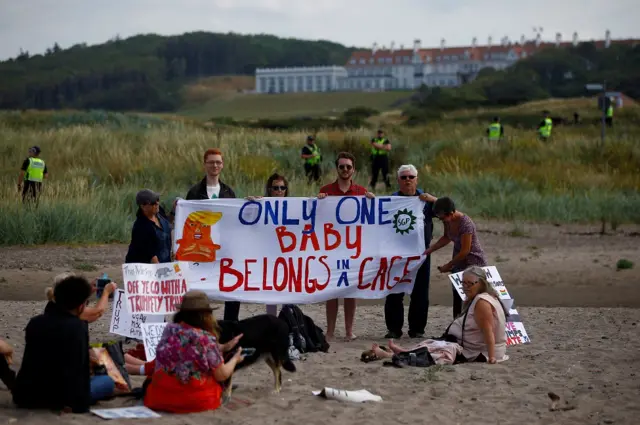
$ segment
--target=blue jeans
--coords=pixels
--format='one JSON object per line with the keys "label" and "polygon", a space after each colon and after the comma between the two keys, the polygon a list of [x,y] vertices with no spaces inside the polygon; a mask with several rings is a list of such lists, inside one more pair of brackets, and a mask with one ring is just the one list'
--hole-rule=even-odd
{"label": "blue jeans", "polygon": [[91,403],[94,404],[102,400],[106,399],[110,397],[114,394],[115,388],[115,383],[113,379],[106,375],[100,375],[96,376],[92,376],[90,383],[90,393]]}

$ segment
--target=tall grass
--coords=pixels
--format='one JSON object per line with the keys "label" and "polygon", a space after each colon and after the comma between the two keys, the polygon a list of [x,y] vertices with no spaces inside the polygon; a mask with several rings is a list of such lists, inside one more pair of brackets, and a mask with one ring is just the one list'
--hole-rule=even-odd
{"label": "tall grass", "polygon": [[[169,205],[175,196],[184,196],[190,186],[203,178],[202,153],[209,147],[219,147],[225,154],[223,181],[231,185],[239,196],[262,194],[266,178],[275,170],[284,173],[290,181],[293,196],[314,196],[320,187],[306,184],[299,155],[307,134],[235,129],[221,132],[185,122],[155,125],[155,119],[120,121],[117,126],[101,122],[88,126],[89,117],[74,118],[82,123],[61,125],[49,126],[43,117],[34,128],[23,125],[15,126],[5,115],[0,117],[0,244],[83,243],[128,242],[135,212],[134,195],[138,189],[145,187],[162,192],[162,201]],[[508,129],[508,140],[501,144],[491,144],[482,140],[484,124],[458,124],[444,120],[420,128],[390,127],[387,132],[393,144],[393,167],[412,162],[420,170],[420,187],[438,196],[450,195],[463,211],[477,218],[547,222],[598,222],[604,219],[614,223],[640,222],[640,131],[632,126],[618,125],[601,147],[598,128],[555,128],[553,140],[546,144],[539,142],[531,130]],[[324,131],[316,134],[323,154],[323,184],[334,180],[333,160],[339,151],[348,150],[357,156],[357,182],[366,186],[369,178],[368,155],[372,128],[349,131]],[[18,169],[28,150],[34,143],[40,146],[50,174],[37,209],[23,206],[16,188]],[[386,193],[379,187],[376,193]]]}

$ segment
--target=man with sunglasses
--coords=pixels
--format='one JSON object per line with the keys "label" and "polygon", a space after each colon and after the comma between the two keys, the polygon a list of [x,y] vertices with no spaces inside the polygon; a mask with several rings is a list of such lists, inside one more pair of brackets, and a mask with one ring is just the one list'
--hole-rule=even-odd
{"label": "man with sunglasses", "polygon": [[[409,329],[408,334],[410,338],[423,338],[427,322],[429,303],[430,263],[430,254],[419,268],[411,295],[408,316]],[[415,166],[409,164],[400,166],[397,172],[399,188],[392,196],[418,196],[425,204],[423,211],[424,215],[424,227],[425,245],[429,247],[433,231],[433,218],[432,205],[437,198],[417,188],[418,178],[418,172]],[[401,338],[404,319],[404,309],[403,305],[404,293],[389,294],[385,301],[385,320],[388,331],[384,338],[395,339]]]}
{"label": "man with sunglasses", "polygon": [[[351,153],[345,152],[340,152],[337,157],[335,162],[338,176],[336,181],[322,187],[318,195],[318,199],[323,199],[329,196],[365,196],[370,199],[376,196],[372,193],[367,191],[366,188],[353,182],[352,178],[355,172],[355,158]],[[356,299],[352,298],[344,298],[345,323],[346,337],[348,342],[357,338],[353,333],[353,328],[356,306]],[[327,327],[326,337],[327,341],[333,340],[334,336],[339,304],[338,299],[334,299],[326,302]]]}

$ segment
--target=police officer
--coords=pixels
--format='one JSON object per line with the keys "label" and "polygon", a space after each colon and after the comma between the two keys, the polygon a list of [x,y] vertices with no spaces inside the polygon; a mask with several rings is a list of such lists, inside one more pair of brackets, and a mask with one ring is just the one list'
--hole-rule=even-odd
{"label": "police officer", "polygon": [[493,141],[499,141],[504,135],[504,129],[500,122],[499,116],[498,118],[497,116],[493,118],[493,122],[489,125],[486,131],[488,140]]}
{"label": "police officer", "polygon": [[391,143],[384,135],[383,130],[379,129],[376,137],[371,139],[371,150],[372,172],[370,186],[374,191],[377,181],[378,172],[382,172],[382,178],[388,190],[391,186],[388,175],[389,171],[389,153],[391,149]]}
{"label": "police officer", "polygon": [[605,122],[608,127],[612,127],[613,125],[613,118],[614,110],[613,103],[615,100],[614,98],[610,98],[609,104],[606,110]]}
{"label": "police officer", "polygon": [[539,136],[542,141],[547,141],[551,135],[553,123],[548,110],[544,112],[545,117],[538,127],[538,132]]}
{"label": "police officer", "polygon": [[39,157],[41,151],[38,146],[32,146],[28,152],[28,157],[23,162],[19,176],[18,185],[18,190],[22,192],[23,203],[29,200],[37,201],[42,187],[42,182],[48,175],[48,171],[45,162],[41,159]]}
{"label": "police officer", "polygon": [[313,181],[318,182],[320,179],[320,174],[321,168],[320,164],[322,160],[322,157],[319,149],[315,143],[315,138],[310,135],[307,138],[307,144],[302,148],[301,157],[304,161],[304,169],[310,183]]}

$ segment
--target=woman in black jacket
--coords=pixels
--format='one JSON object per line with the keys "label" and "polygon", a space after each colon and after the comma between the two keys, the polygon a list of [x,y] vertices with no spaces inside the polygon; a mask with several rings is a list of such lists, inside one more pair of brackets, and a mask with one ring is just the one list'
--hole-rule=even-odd
{"label": "woman in black jacket", "polygon": [[138,206],[138,210],[136,214],[137,218],[133,225],[131,242],[126,256],[125,263],[164,263],[171,262],[171,226],[169,222],[163,215],[160,210],[159,195],[151,190],[143,189],[136,194],[136,202]]}

